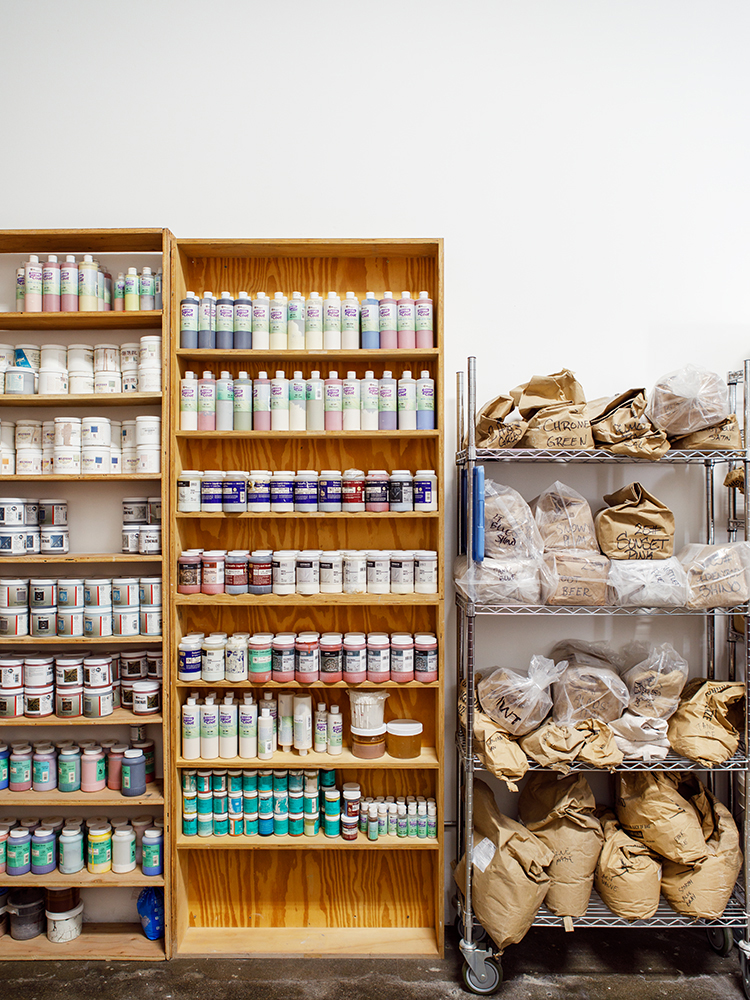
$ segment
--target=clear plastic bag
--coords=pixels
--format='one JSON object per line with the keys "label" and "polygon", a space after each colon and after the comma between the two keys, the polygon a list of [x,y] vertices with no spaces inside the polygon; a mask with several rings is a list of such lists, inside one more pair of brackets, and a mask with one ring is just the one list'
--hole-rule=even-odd
{"label": "clear plastic bag", "polygon": [[668,719],[677,709],[682,691],[688,678],[689,665],[668,642],[651,649],[647,657],[641,660],[627,670],[621,675],[630,693],[629,711],[638,715],[652,719]]}
{"label": "clear plastic bag", "polygon": [[721,545],[689,544],[682,549],[677,557],[687,574],[688,586],[688,607],[695,608],[733,607],[745,603],[748,599],[748,569],[750,565],[750,542],[734,542]]}
{"label": "clear plastic bag", "polygon": [[564,639],[555,645],[550,655],[557,662],[563,659],[568,660],[569,666],[593,666],[614,670],[618,669],[621,663],[621,658],[615,649],[606,642],[575,639]]}
{"label": "clear plastic bag", "polygon": [[592,718],[607,723],[619,718],[628,705],[630,697],[627,687],[618,675],[612,670],[602,667],[583,665],[570,665],[553,688],[553,718],[555,723],[569,726],[586,719]]}
{"label": "clear plastic bag", "polygon": [[685,606],[688,598],[688,582],[685,570],[678,558],[673,556],[665,560],[613,560],[610,565],[608,583],[608,601],[609,605],[648,607]]}
{"label": "clear plastic bag", "polygon": [[561,677],[568,665],[566,661],[555,662],[542,656],[537,655],[532,657],[527,676],[508,668],[499,667],[479,682],[477,690],[482,710],[503,730],[516,737],[522,736],[534,729],[545,719],[552,707],[552,699],[549,694],[549,686]]}
{"label": "clear plastic bag", "polygon": [[487,480],[485,484],[485,556],[493,559],[526,558],[535,558],[541,555],[544,545],[532,511],[522,496],[512,488]]}
{"label": "clear plastic bag", "polygon": [[686,435],[699,430],[719,424],[730,415],[728,388],[726,382],[717,374],[699,366],[689,364],[660,378],[652,390],[646,412],[647,416],[657,428],[666,432],[670,437]]}
{"label": "clear plastic bag", "polygon": [[531,502],[530,506],[533,511],[544,545],[545,551],[561,549],[572,549],[599,552],[591,509],[585,498],[572,488],[560,482],[556,481]]}
{"label": "clear plastic bag", "polygon": [[454,562],[454,580],[456,587],[472,601],[487,604],[525,604],[540,605],[542,598],[542,581],[551,586],[550,572],[540,558],[497,559],[485,558],[483,562],[468,564],[466,556],[460,556]]}

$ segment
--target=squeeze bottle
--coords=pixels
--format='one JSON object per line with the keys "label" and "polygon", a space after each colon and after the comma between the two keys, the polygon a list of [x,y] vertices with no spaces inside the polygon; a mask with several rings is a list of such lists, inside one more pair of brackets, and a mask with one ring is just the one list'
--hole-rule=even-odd
{"label": "squeeze bottle", "polygon": [[260,371],[258,377],[253,383],[253,430],[271,430],[271,425],[270,399],[271,395],[271,384],[266,371]]}
{"label": "squeeze bottle", "polygon": [[329,377],[325,380],[324,395],[324,416],[325,430],[343,430],[342,392],[343,384],[336,371],[329,371]]}
{"label": "squeeze bottle", "polygon": [[216,430],[216,381],[210,371],[204,371],[203,376],[198,382],[198,391],[197,422],[198,430]]}
{"label": "squeeze bottle", "polygon": [[78,265],[74,255],[67,255],[65,261],[61,266],[61,311],[65,312],[78,311],[79,307],[78,298],[78,283],[79,279],[78,270]]}
{"label": "squeeze bottle", "polygon": [[234,408],[233,391],[233,382],[229,371],[222,371],[216,383],[216,430],[223,431],[233,430],[233,412]]}
{"label": "squeeze bottle", "polygon": [[353,291],[348,291],[341,307],[341,345],[344,350],[358,349],[360,345],[360,305]]}
{"label": "squeeze bottle", "polygon": [[286,431],[290,429],[289,386],[289,381],[286,377],[284,371],[276,371],[275,378],[271,381],[270,394],[271,430],[282,430]]}
{"label": "squeeze bottle", "polygon": [[269,350],[270,325],[270,301],[267,295],[263,291],[259,291],[256,298],[253,301],[253,349],[258,350]]}
{"label": "squeeze bottle", "polygon": [[287,346],[289,350],[305,350],[305,300],[299,291],[294,291],[287,305],[288,314],[287,329]]}
{"label": "squeeze bottle", "polygon": [[316,431],[321,431],[325,429],[324,390],[324,384],[320,377],[320,371],[313,371],[310,378],[307,382],[306,399],[307,404],[306,411],[307,430]]}
{"label": "squeeze bottle", "polygon": [[398,347],[401,349],[413,349],[416,345],[415,320],[415,304],[408,291],[402,291],[402,295],[397,307],[397,325]]}
{"label": "squeeze bottle", "polygon": [[180,382],[180,430],[198,430],[198,383],[193,372],[186,372],[184,377]]}
{"label": "squeeze bottle", "polygon": [[307,430],[306,415],[306,398],[307,386],[301,371],[295,371],[289,383],[289,430]]}
{"label": "squeeze bottle", "polygon": [[418,300],[416,300],[415,307],[416,347],[420,349],[430,349],[434,347],[434,311],[433,302],[426,291],[420,291]]}
{"label": "squeeze bottle", "polygon": [[385,349],[394,349],[398,347],[397,318],[398,306],[390,291],[384,292],[384,298],[380,300],[379,309],[380,339],[380,348]]}
{"label": "squeeze bottle", "polygon": [[360,384],[361,402],[361,430],[374,431],[379,429],[379,383],[374,377],[373,371],[367,370]]}
{"label": "squeeze bottle", "polygon": [[221,291],[221,297],[216,301],[215,345],[218,350],[231,350],[234,346],[234,301],[228,291]]}
{"label": "squeeze bottle", "polygon": [[417,429],[435,429],[435,384],[428,371],[422,371],[416,385],[417,409]]}
{"label": "squeeze bottle", "polygon": [[318,292],[312,291],[307,301],[305,316],[305,346],[307,350],[321,350],[323,346],[323,301]]}
{"label": "squeeze bottle", "polygon": [[288,346],[287,324],[288,318],[287,299],[282,292],[276,292],[273,300],[270,301],[269,314],[269,347],[273,350],[286,350]]}
{"label": "squeeze bottle", "polygon": [[361,345],[363,349],[378,349],[380,345],[379,301],[372,291],[368,291],[361,303]]}
{"label": "squeeze bottle", "polygon": [[323,349],[328,350],[337,350],[342,348],[342,335],[341,323],[342,313],[340,297],[333,291],[329,291],[327,300],[325,302],[323,324]]}
{"label": "squeeze bottle", "polygon": [[384,371],[383,376],[379,381],[379,413],[378,430],[397,430],[397,384],[390,371]]}
{"label": "squeeze bottle", "polygon": [[234,430],[251,430],[253,425],[253,382],[249,379],[247,371],[240,371],[238,378],[234,380],[233,408],[234,412],[233,419]]}
{"label": "squeeze bottle", "polygon": [[[37,255],[30,255],[29,259],[24,265],[24,277],[25,289],[24,312],[42,312],[42,268]],[[86,259],[91,260],[90,256]]]}

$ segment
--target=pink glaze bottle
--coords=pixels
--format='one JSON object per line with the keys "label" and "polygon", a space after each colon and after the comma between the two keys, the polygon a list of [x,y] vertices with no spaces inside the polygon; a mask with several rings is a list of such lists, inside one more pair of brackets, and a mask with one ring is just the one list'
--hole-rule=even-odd
{"label": "pink glaze bottle", "polygon": [[415,303],[408,291],[403,291],[397,307],[397,330],[398,348],[403,349],[414,349],[416,345],[415,312]]}
{"label": "pink glaze bottle", "polygon": [[319,668],[320,656],[319,633],[315,632],[300,632],[297,637],[295,643],[295,680],[303,684],[309,684],[319,679]]}
{"label": "pink glaze bottle", "polygon": [[347,683],[356,684],[366,681],[366,664],[367,660],[366,645],[366,637],[364,633],[352,633],[345,633],[343,644],[343,680]]}
{"label": "pink glaze bottle", "polygon": [[60,302],[60,265],[55,255],[48,255],[48,261],[42,265],[42,312],[59,312],[61,307]]}
{"label": "pink glaze bottle", "polygon": [[253,430],[266,431],[271,430],[271,411],[270,407],[271,393],[271,382],[266,371],[260,371],[257,378],[253,382]]}
{"label": "pink glaze bottle", "polygon": [[78,265],[74,255],[67,255],[64,263],[61,264],[60,272],[61,288],[61,311],[66,312],[78,311],[79,304],[78,299]]}
{"label": "pink glaze bottle", "polygon": [[199,431],[216,430],[216,381],[211,371],[204,371],[203,376],[198,382],[198,406],[197,427]]}
{"label": "pink glaze bottle", "polygon": [[384,298],[380,300],[379,310],[380,332],[380,349],[394,349],[398,347],[397,319],[398,309],[398,305],[391,292],[387,290],[384,294]]}
{"label": "pink glaze bottle", "polygon": [[343,680],[343,652],[342,635],[338,633],[324,633],[320,638],[320,681],[332,684]]}
{"label": "pink glaze bottle", "polygon": [[438,643],[435,635],[422,633],[414,635],[414,674],[415,680],[427,683],[438,681]]}
{"label": "pink glaze bottle", "polygon": [[81,791],[91,793],[103,790],[106,785],[106,766],[104,752],[100,746],[96,745],[84,749],[81,761]]}
{"label": "pink glaze bottle", "polygon": [[221,550],[204,551],[201,557],[202,569],[201,593],[209,595],[223,594],[225,590],[225,562],[226,552]]}
{"label": "pink glaze bottle", "polygon": [[433,302],[426,291],[420,291],[418,300],[415,301],[416,348],[421,349],[430,349],[434,347],[434,311]]}
{"label": "pink glaze bottle", "polygon": [[388,491],[389,481],[389,474],[384,470],[368,470],[365,485],[365,510],[369,512],[383,513],[389,511]]}
{"label": "pink glaze bottle", "polygon": [[338,377],[338,371],[330,371],[329,375],[324,384],[324,414],[325,430],[343,430],[343,380]]}

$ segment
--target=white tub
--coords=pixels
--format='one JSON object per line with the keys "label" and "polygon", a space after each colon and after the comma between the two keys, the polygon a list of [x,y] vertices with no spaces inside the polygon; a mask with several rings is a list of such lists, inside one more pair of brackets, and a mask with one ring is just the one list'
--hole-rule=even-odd
{"label": "white tub", "polygon": [[83,621],[84,611],[83,607],[62,607],[58,606],[57,633],[60,636],[71,636],[82,637],[84,634]]}
{"label": "white tub", "polygon": [[94,392],[98,394],[118,394],[122,392],[122,375],[118,372],[106,371],[104,372],[97,372],[94,377]]}
{"label": "white tub", "polygon": [[140,364],[138,373],[139,387],[139,392],[160,393],[162,389],[162,374],[161,367],[145,367]]}
{"label": "white tub", "polygon": [[160,445],[143,445],[137,447],[138,465],[138,470],[140,474],[160,473],[161,469],[161,449]]}
{"label": "white tub", "polygon": [[93,375],[94,369],[94,350],[92,346],[88,344],[76,344],[68,346],[67,353],[67,367],[71,372],[75,371],[81,373]]}
{"label": "white tub", "polygon": [[16,450],[16,475],[42,475],[42,460],[43,454],[41,448],[33,448],[29,447]]}
{"label": "white tub", "polygon": [[15,449],[28,448],[41,449],[42,445],[42,421],[31,419],[20,419],[16,422],[14,436]]}
{"label": "white tub", "polygon": [[0,526],[9,527],[25,524],[25,502],[24,498],[11,497],[9,498],[0,498]]}
{"label": "white tub", "polygon": [[109,418],[98,416],[82,417],[81,438],[82,448],[98,445],[110,447],[112,442],[111,435],[111,422]]}
{"label": "white tub", "polygon": [[25,527],[21,526],[5,527],[0,527],[0,556],[21,556],[26,554],[26,532]]}
{"label": "white tub", "polygon": [[118,345],[112,344],[96,344],[94,347],[94,370],[96,374],[107,372],[120,373],[120,349]]}
{"label": "white tub", "polygon": [[69,552],[69,528],[56,525],[54,526],[45,526],[40,529],[41,553],[51,554],[60,553],[64,554]]}
{"label": "white tub", "polygon": [[128,373],[137,372],[140,361],[140,344],[137,342],[130,342],[120,345],[120,368],[123,374]]}
{"label": "white tub", "polygon": [[82,438],[82,418],[69,416],[55,417],[54,447],[76,447],[80,449]]}
{"label": "white tub", "polygon": [[93,371],[82,370],[73,370],[72,367],[69,371],[69,395],[93,394],[94,390],[94,378]]}
{"label": "white tub", "polygon": [[0,635],[5,636],[24,636],[29,634],[29,613],[28,608],[0,608]]}
{"label": "white tub", "polygon": [[82,929],[84,902],[80,902],[73,910],[57,913],[45,911],[47,919],[47,937],[50,942],[66,944],[81,935]]}
{"label": "white tub", "polygon": [[107,637],[112,635],[112,607],[110,605],[105,607],[93,607],[85,608],[83,620],[84,635],[88,637]]}
{"label": "white tub", "polygon": [[68,446],[56,446],[54,450],[53,459],[53,467],[55,475],[80,475],[81,471],[81,452],[80,447]]}
{"label": "white tub", "polygon": [[118,606],[113,608],[112,616],[113,634],[121,636],[134,636],[140,634],[140,628],[139,607],[137,606],[125,607]]}
{"label": "white tub", "polygon": [[38,385],[38,395],[64,395],[68,394],[69,388],[69,377],[66,369],[60,370],[61,369],[43,367],[39,370]]}
{"label": "white tub", "polygon": [[81,454],[81,473],[84,475],[107,475],[111,474],[111,451],[109,446],[99,445],[95,445],[88,447],[83,447]]}
{"label": "white tub", "polygon": [[67,373],[68,361],[68,348],[60,344],[43,344],[40,350],[40,370],[45,369],[63,371]]}

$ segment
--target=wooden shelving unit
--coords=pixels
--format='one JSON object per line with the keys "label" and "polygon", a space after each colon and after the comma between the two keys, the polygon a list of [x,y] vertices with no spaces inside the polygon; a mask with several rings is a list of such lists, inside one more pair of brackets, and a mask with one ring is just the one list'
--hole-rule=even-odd
{"label": "wooden shelving unit", "polygon": [[[24,494],[22,484],[34,485],[32,496],[40,496],[40,484],[55,484],[55,494],[65,496],[65,483],[121,483],[123,497],[134,491],[130,483],[152,484],[150,492],[162,494],[162,510],[167,511],[169,455],[169,377],[169,290],[172,237],[167,229],[131,230],[45,230],[0,232],[0,254],[15,261],[30,253],[46,254],[89,253],[112,259],[110,267],[127,265],[127,255],[157,255],[163,271],[164,310],[130,312],[0,313],[0,330],[12,344],[11,331],[23,332],[18,339],[47,343],[56,332],[66,343],[80,331],[80,340],[90,343],[132,341],[149,331],[162,334],[162,393],[59,395],[0,395],[0,406],[9,418],[15,409],[80,408],[83,414],[101,414],[120,407],[162,407],[162,474],[1,476],[0,487],[13,485],[14,494]],[[51,944],[44,935],[22,943],[7,936],[0,940],[0,960],[165,960],[171,940],[148,941],[138,922],[128,923],[85,923],[81,937],[64,945]],[[78,810],[90,807],[122,809],[152,807],[165,813],[165,873],[170,871],[169,800],[171,784],[159,781],[148,787],[145,795],[129,798],[108,790],[96,793],[24,793],[0,792],[0,817],[22,808],[44,816],[68,807]],[[44,717],[0,720],[0,737],[6,741],[20,735],[34,739],[33,729],[59,736],[91,735],[89,727],[146,725],[151,738],[160,738],[165,763],[169,754],[169,729],[163,722],[171,717],[169,681],[163,684],[163,714],[142,717],[121,709],[101,719]],[[71,567],[86,567],[122,565],[124,572],[135,572],[139,563],[150,576],[161,570],[165,595],[169,593],[171,565],[165,540],[162,556],[103,552],[87,552],[4,559],[13,574],[39,574],[35,567],[54,564],[69,575]],[[1,637],[0,649],[44,649],[146,647],[163,644],[165,660],[167,653],[163,635],[87,639],[80,637]],[[93,876],[87,870],[72,876],[54,872],[44,876],[25,876],[7,880],[10,885],[67,886],[109,889],[168,885],[168,878],[150,878],[137,871],[123,875]],[[165,894],[169,922],[169,890]]]}
{"label": "wooden shelving unit", "polygon": [[[171,490],[182,469],[255,469],[434,468],[440,481],[437,515],[228,515],[176,514],[172,496],[169,534],[172,567],[183,548],[427,548],[439,551],[440,592],[435,595],[332,595],[236,598],[174,595],[171,603],[169,664],[175,696],[172,701],[172,951],[178,956],[437,956],[443,953],[444,845],[443,841],[444,699],[444,561],[442,240],[342,241],[201,241],[175,240],[172,258],[172,446]],[[390,684],[386,718],[415,717],[424,723],[423,754],[413,761],[357,759],[346,746],[340,756],[276,754],[269,767],[331,767],[362,785],[364,794],[422,794],[438,801],[438,839],[429,842],[386,838],[370,845],[362,835],[353,843],[316,838],[185,837],[181,833],[181,769],[189,767],[256,767],[257,760],[186,761],[180,757],[180,708],[193,684],[179,684],[176,673],[176,645],[188,631],[301,631],[313,628],[317,631],[429,631],[438,635],[441,679],[433,684]],[[353,432],[184,432],[179,430],[179,381],[187,370],[226,369],[236,378],[241,368],[254,378],[259,370],[341,368],[364,375],[365,370],[429,370],[436,383],[437,427],[435,431]],[[217,351],[179,349],[179,302],[187,290],[274,291],[353,291],[361,300],[367,289],[428,289],[435,304],[436,347],[430,350],[382,351]],[[294,685],[288,687],[314,687],[316,699],[341,705],[345,737],[349,729],[349,701],[341,684]],[[208,687],[238,689],[252,685],[213,685]]]}

